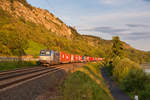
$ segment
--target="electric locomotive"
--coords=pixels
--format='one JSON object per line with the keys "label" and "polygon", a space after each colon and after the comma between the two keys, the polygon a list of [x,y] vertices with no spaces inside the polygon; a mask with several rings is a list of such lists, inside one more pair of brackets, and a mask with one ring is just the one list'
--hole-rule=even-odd
{"label": "electric locomotive", "polygon": [[81,56],[72,54],[68,54],[63,52],[60,52],[52,50],[42,50],[40,51],[40,55],[39,60],[40,58],[40,64],[44,66],[48,66],[53,65],[64,63],[68,63],[83,62],[87,62],[96,61],[100,61],[104,59],[102,58],[98,58],[85,56]]}

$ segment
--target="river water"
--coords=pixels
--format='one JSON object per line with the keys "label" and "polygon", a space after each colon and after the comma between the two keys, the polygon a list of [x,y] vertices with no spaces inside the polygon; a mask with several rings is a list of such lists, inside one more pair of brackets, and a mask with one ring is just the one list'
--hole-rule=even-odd
{"label": "river water", "polygon": [[150,74],[150,63],[148,63],[140,65],[142,66],[145,72]]}
{"label": "river water", "polygon": [[144,69],[145,72],[150,74],[150,69]]}

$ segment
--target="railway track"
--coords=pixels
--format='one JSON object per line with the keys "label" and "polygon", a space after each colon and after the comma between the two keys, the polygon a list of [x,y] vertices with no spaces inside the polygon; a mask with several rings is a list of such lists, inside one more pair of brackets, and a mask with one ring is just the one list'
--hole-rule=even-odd
{"label": "railway track", "polygon": [[43,76],[48,74],[53,73],[62,69],[60,68],[63,66],[57,65],[55,66],[51,66],[50,68],[40,67],[27,68],[14,70],[12,71],[8,71],[0,72],[0,92],[5,90],[16,86],[20,84],[22,84],[29,81]]}
{"label": "railway track", "polygon": [[[37,69],[37,67],[31,67],[29,68],[20,68],[13,70],[9,70],[0,72],[0,77],[3,75],[11,74],[14,73],[21,72],[31,69],[32,70],[33,69]],[[39,67],[38,66],[38,68],[39,68]]]}

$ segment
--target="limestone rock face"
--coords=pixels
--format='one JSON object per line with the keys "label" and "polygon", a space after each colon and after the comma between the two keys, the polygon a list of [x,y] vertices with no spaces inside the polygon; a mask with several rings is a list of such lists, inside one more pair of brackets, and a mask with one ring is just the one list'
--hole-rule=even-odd
{"label": "limestone rock face", "polygon": [[[50,31],[57,33],[55,34],[62,35],[67,37],[71,37],[69,36],[73,33],[71,33],[71,29],[58,18],[51,13],[46,10],[45,10],[38,8],[30,6],[30,7],[25,6],[24,4],[16,0],[0,0],[0,7],[4,10],[8,12],[13,16],[17,18],[22,18],[26,21],[29,21],[34,23],[43,25],[44,26],[49,30],[52,30]],[[12,1],[14,2],[11,2]]]}

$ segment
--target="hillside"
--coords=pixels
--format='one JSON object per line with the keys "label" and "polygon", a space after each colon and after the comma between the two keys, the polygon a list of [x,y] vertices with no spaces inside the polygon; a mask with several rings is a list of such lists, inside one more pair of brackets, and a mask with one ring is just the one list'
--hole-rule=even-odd
{"label": "hillside", "polygon": [[45,10],[38,8],[33,7],[26,2],[26,0],[0,0],[0,6],[3,10],[8,12],[11,15],[16,18],[19,18],[25,21],[29,21],[34,23],[37,24],[43,25],[44,27],[52,32],[55,32],[57,34],[61,34],[65,36],[69,36],[71,35],[71,31],[69,27],[65,25],[62,21],[51,13],[46,10]]}
{"label": "hillside", "polygon": [[[101,38],[93,36],[84,35],[80,35],[74,28],[70,27],[65,24],[58,18],[51,13],[50,13],[46,10],[41,10],[43,9],[33,7],[26,2],[26,0],[0,0],[0,56],[17,56],[21,53],[20,52],[24,54],[24,55],[28,55],[39,56],[39,51],[42,49],[51,49],[59,51],[63,51],[69,53],[78,54],[83,55],[100,57],[104,57],[109,54],[108,53],[109,49],[110,50],[112,45],[112,41],[110,40],[105,40]],[[124,47],[126,51],[126,56],[135,61],[141,63],[145,62],[150,61],[150,53],[134,49],[134,48],[123,42],[124,43]]]}

